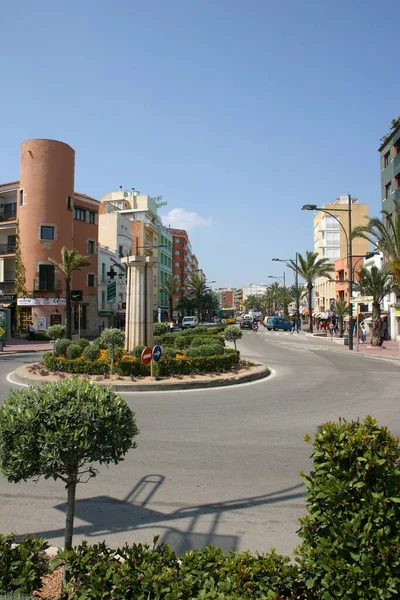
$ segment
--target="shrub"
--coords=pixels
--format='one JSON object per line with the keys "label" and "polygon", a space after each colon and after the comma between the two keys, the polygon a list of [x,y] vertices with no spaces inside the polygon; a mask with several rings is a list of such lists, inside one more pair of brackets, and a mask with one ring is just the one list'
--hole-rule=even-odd
{"label": "shrub", "polygon": [[177,337],[177,333],[176,335],[166,334],[161,337],[161,344],[163,347],[164,348],[166,346],[171,347],[175,347],[175,341]]}
{"label": "shrub", "polygon": [[[39,332],[35,332],[35,340],[38,341],[51,341],[47,334],[45,333]],[[27,335],[25,339],[27,339],[30,337],[28,336]]]}
{"label": "shrub", "polygon": [[84,373],[101,375],[110,371],[110,367],[109,362],[97,360],[71,360],[67,358],[57,357],[53,357],[51,353],[49,352],[44,354],[43,359],[44,366],[50,371],[59,371],[74,374],[86,374]]}
{"label": "shrub", "polygon": [[[193,347],[199,346],[210,343],[209,336],[203,335],[196,335],[191,338],[191,344],[189,344]],[[213,340],[215,339],[213,338],[212,338]]]}
{"label": "shrub", "polygon": [[47,327],[46,334],[49,338],[50,339],[54,341],[65,337],[65,327],[59,324],[58,324]]}
{"label": "shrub", "polygon": [[157,365],[158,369],[159,376],[182,375],[187,375],[193,372],[217,372],[221,370],[228,370],[238,365],[240,360],[239,353],[232,349],[226,349],[222,355],[207,356],[193,357],[185,356],[181,358],[175,358],[168,356],[163,356]]}
{"label": "shrub", "polygon": [[[111,373],[114,373],[114,363],[118,355],[121,356],[123,347],[125,342],[125,333],[117,328],[109,328],[102,331],[100,338],[101,342],[106,345],[107,349],[107,355],[110,361],[110,367]],[[118,352],[120,348],[121,352]]]}
{"label": "shrub", "polygon": [[167,324],[165,323],[160,323],[156,322],[158,323],[154,323],[153,328],[153,332],[155,336],[160,336],[166,333],[168,328]]}
{"label": "shrub", "polygon": [[119,375],[130,376],[130,375],[137,376],[150,376],[150,365],[145,365],[141,363],[140,358],[138,359],[132,356],[125,356],[119,360],[116,366],[116,371]]}
{"label": "shrub", "polygon": [[92,344],[83,349],[83,355],[86,360],[94,361],[98,359],[100,352],[100,347],[94,344]]}
{"label": "shrub", "polygon": [[143,351],[146,347],[145,345],[137,345],[137,346],[133,348],[132,353],[134,356],[136,358],[140,360],[141,359],[141,355]]}
{"label": "shrub", "polygon": [[176,349],[171,347],[166,346],[168,347],[162,347],[162,356],[167,356],[171,357],[171,356],[175,358],[176,354]]}
{"label": "shrub", "polygon": [[47,564],[45,552],[49,545],[43,539],[30,536],[26,536],[17,544],[15,544],[15,534],[11,534],[6,536],[0,534],[0,593],[5,592],[23,594],[30,594],[41,587],[41,577],[47,572]]}
{"label": "shrub", "polygon": [[155,537],[153,548],[146,544],[125,545],[116,551],[112,551],[103,543],[89,547],[86,541],[72,551],[59,551],[55,563],[64,565],[70,581],[66,590],[69,600],[107,598],[151,598],[155,600],[179,600],[193,598],[213,600],[238,600],[262,598],[273,600],[284,598],[290,600],[306,598],[304,591],[304,584],[298,581],[298,568],[290,563],[290,559],[272,552],[254,556],[247,552],[225,554],[221,548],[211,546],[195,551],[187,551],[179,558],[167,544],[158,544]]}
{"label": "shrub", "polygon": [[90,343],[87,339],[83,338],[81,338],[76,341],[76,342],[81,348],[83,350],[90,345]]}
{"label": "shrub", "polygon": [[155,336],[154,336],[153,340],[153,344],[156,345],[162,345],[163,336],[159,335]]}
{"label": "shrub", "polygon": [[175,348],[179,349],[180,350],[184,350],[190,346],[192,341],[192,336],[182,332],[183,333],[176,334],[175,337]]}
{"label": "shrub", "polygon": [[96,345],[99,349],[106,349],[107,347],[107,346],[102,340],[100,337],[93,339],[92,345]]}
{"label": "shrub", "polygon": [[400,453],[399,440],[391,435],[385,427],[379,427],[377,421],[368,416],[364,421],[329,423],[323,425],[313,441],[307,435],[306,440],[313,445],[313,471],[307,476],[302,473],[307,490],[306,498],[308,514],[300,521],[301,525],[299,534],[303,541],[297,550],[297,558],[307,585],[318,598],[331,599],[342,598],[372,600],[397,597],[400,586],[400,469],[399,465]]}
{"label": "shrub", "polygon": [[224,353],[224,348],[219,344],[208,344],[210,345],[202,344],[204,345],[192,347],[194,346],[189,347],[186,351],[186,356],[191,357],[202,357],[219,355]]}
{"label": "shrub", "polygon": [[79,358],[82,354],[82,349],[80,345],[76,343],[72,343],[72,344],[68,346],[66,353],[67,358],[71,359],[75,359]]}
{"label": "shrub", "polygon": [[110,364],[112,360],[117,361],[122,357],[123,353],[123,349],[120,347],[115,347],[114,349],[110,348],[107,349],[106,354],[107,360],[111,361],[110,362]]}
{"label": "shrub", "polygon": [[193,334],[197,336],[198,335],[202,335],[206,334],[207,335],[209,331],[210,330],[206,327],[200,325],[195,327],[192,330]]}
{"label": "shrub", "polygon": [[53,351],[55,356],[66,356],[66,353],[68,348],[73,342],[69,339],[58,339],[54,342]]}

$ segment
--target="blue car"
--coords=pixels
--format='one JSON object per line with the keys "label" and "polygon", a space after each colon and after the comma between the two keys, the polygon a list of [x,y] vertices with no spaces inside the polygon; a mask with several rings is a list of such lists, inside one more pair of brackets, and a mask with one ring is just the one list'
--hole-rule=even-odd
{"label": "blue car", "polygon": [[269,331],[273,330],[277,331],[278,330],[291,331],[292,325],[290,321],[284,317],[270,316],[265,318],[264,323],[264,327],[266,327]]}

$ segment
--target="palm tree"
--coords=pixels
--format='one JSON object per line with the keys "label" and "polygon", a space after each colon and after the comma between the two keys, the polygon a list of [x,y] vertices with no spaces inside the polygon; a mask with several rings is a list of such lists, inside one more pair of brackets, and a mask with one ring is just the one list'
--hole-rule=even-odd
{"label": "palm tree", "polygon": [[49,257],[48,259],[50,263],[54,265],[54,267],[63,273],[65,277],[66,310],[66,339],[72,339],[72,316],[71,293],[70,286],[73,272],[80,270],[85,267],[90,265],[90,261],[88,256],[84,256],[79,254],[76,249],[69,250],[65,245],[61,250],[61,262],[59,263],[55,260]]}
{"label": "palm tree", "polygon": [[284,310],[284,314],[287,318],[289,314],[288,307],[289,303],[293,300],[293,296],[290,291],[290,288],[289,288],[285,286],[281,286],[283,287],[279,287],[278,296],[278,298],[283,305]]}
{"label": "palm tree", "polygon": [[381,329],[381,309],[380,307],[384,297],[398,289],[397,284],[393,279],[391,275],[390,266],[384,265],[382,269],[378,269],[374,264],[370,270],[362,266],[359,272],[359,281],[354,283],[354,289],[360,292],[362,296],[372,296],[372,333],[371,346],[382,346]]}
{"label": "palm tree", "polygon": [[314,280],[318,277],[326,277],[331,280],[332,279],[330,274],[334,271],[334,265],[331,264],[327,258],[321,258],[317,252],[306,251],[306,256],[304,257],[300,254],[298,254],[298,264],[293,260],[288,261],[292,270],[305,280],[308,293],[309,321],[309,331],[313,333],[312,296],[312,292],[314,285]]}
{"label": "palm tree", "polygon": [[272,313],[273,305],[274,301],[273,292],[270,285],[266,290],[264,294],[265,300],[265,305],[266,311],[269,315]]}
{"label": "palm tree", "polygon": [[[289,292],[293,302],[296,304],[296,314],[297,312],[297,307],[301,308],[300,307],[301,300],[305,291],[305,289],[303,285],[299,284],[293,284],[293,285],[289,287]],[[301,323],[299,320],[298,326],[301,330]],[[300,319],[299,315],[296,316]]]}
{"label": "palm tree", "polygon": [[348,313],[349,309],[349,305],[347,304],[345,300],[339,300],[341,299],[337,300],[336,301],[335,308],[335,312],[337,316],[339,319],[339,337],[341,338],[343,337],[344,327],[344,316]]}
{"label": "palm tree", "polygon": [[274,282],[268,287],[271,298],[273,303],[274,309],[276,311],[278,307],[278,305],[280,301],[280,285],[278,282]]}
{"label": "palm tree", "polygon": [[359,237],[368,240],[373,246],[377,250],[381,251],[389,261],[390,269],[394,277],[398,287],[400,288],[400,200],[394,200],[395,210],[392,214],[385,210],[381,211],[383,217],[383,221],[376,217],[369,217],[366,225],[362,226],[358,226],[353,229],[352,237]]}
{"label": "palm tree", "polygon": [[160,291],[166,293],[168,297],[169,309],[169,318],[172,322],[173,314],[173,305],[174,297],[181,289],[179,280],[174,277],[175,276],[170,276],[170,278],[160,286]]}
{"label": "palm tree", "polygon": [[188,283],[188,291],[190,296],[195,299],[198,312],[199,321],[201,322],[203,301],[206,295],[210,293],[210,288],[207,286],[206,279],[202,276],[197,273],[192,273],[189,278]]}

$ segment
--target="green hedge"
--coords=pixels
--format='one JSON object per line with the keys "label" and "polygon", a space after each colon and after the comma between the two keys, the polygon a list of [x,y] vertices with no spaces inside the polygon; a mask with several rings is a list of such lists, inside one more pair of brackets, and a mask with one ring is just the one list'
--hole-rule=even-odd
{"label": "green hedge", "polygon": [[6,536],[0,534],[0,595],[2,592],[24,594],[29,594],[41,587],[41,576],[47,572],[47,564],[45,551],[49,545],[42,539],[31,536],[27,536],[15,545],[16,539],[15,534],[11,534]]}
{"label": "green hedge", "polygon": [[215,356],[224,354],[224,348],[221,344],[217,343],[211,344],[204,344],[196,346],[190,346],[186,351],[186,356],[191,357],[196,357]]}
{"label": "green hedge", "polygon": [[[104,598],[167,600],[187,600],[191,598],[206,600],[229,600],[262,599],[277,600],[281,598],[292,600],[305,598],[305,585],[298,581],[299,575],[298,568],[290,563],[290,559],[272,552],[254,556],[247,552],[224,554],[222,549],[209,546],[204,549],[187,552],[178,558],[168,545],[158,544],[155,537],[153,548],[146,544],[126,545],[114,552],[103,543],[91,546],[84,542],[74,550],[60,551],[54,563],[64,565],[68,575],[67,594],[69,600],[88,600]],[[118,560],[117,553],[123,560]]]}
{"label": "green hedge", "polygon": [[150,365],[145,365],[141,363],[140,359],[131,360],[133,358],[123,358],[118,361],[115,368],[115,372],[120,375],[127,376],[150,376]]}
{"label": "green hedge", "polygon": [[232,349],[227,349],[223,355],[202,357],[185,357],[181,359],[166,356],[159,361],[157,367],[159,376],[182,375],[187,375],[194,372],[198,373],[217,372],[231,369],[239,364],[240,357],[239,353]]}
{"label": "green hedge", "polygon": [[95,374],[100,375],[105,373],[109,373],[110,369],[109,363],[105,361],[94,361],[81,359],[77,360],[64,359],[57,357],[53,357],[51,353],[44,353],[43,360],[44,366],[51,371],[58,371],[75,374]]}

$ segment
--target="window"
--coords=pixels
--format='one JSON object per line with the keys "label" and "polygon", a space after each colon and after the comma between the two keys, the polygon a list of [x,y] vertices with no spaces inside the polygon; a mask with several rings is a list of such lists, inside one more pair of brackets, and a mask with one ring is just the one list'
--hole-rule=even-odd
{"label": "window", "polygon": [[55,267],[52,265],[39,265],[39,290],[44,291],[54,291],[55,287]]}
{"label": "window", "polygon": [[54,227],[52,226],[41,226],[40,233],[40,239],[43,240],[54,240]]}
{"label": "window", "polygon": [[88,287],[95,287],[95,274],[91,273],[90,272],[87,276],[87,283]]}
{"label": "window", "polygon": [[101,270],[101,278],[102,282],[105,282],[106,278],[106,264],[104,263],[102,263]]}
{"label": "window", "polygon": [[67,196],[67,209],[71,211],[72,211],[73,206],[72,203],[72,198],[71,196]]}
{"label": "window", "polygon": [[88,240],[88,253],[91,254],[95,254],[95,242],[91,240]]}
{"label": "window", "polygon": [[102,291],[101,294],[101,310],[105,310],[105,291]]}
{"label": "window", "polygon": [[123,256],[123,246],[121,245],[119,245],[119,251],[118,249],[119,255],[119,257],[122,258]]}
{"label": "window", "polygon": [[9,202],[4,204],[4,219],[7,220],[14,220],[16,217],[16,212],[17,208],[16,206],[16,202]]}
{"label": "window", "polygon": [[180,262],[175,262],[175,268],[180,268]]}
{"label": "window", "polygon": [[22,188],[19,192],[19,206],[23,206],[24,197],[24,193]]}
{"label": "window", "polygon": [[385,168],[389,165],[390,159],[390,152],[387,152],[384,156],[384,168]]}
{"label": "window", "polygon": [[400,188],[400,175],[397,175],[395,178],[395,186],[396,190]]}
{"label": "window", "polygon": [[89,223],[91,224],[95,224],[95,217],[96,213],[92,211],[89,211]]}
{"label": "window", "polygon": [[74,218],[75,220],[84,221],[86,220],[86,213],[85,209],[84,209],[76,207],[74,209]]}
{"label": "window", "polygon": [[180,254],[181,254],[179,250],[176,250],[175,252],[175,256],[180,256]]}
{"label": "window", "polygon": [[392,193],[392,185],[390,181],[388,184],[384,186],[384,199],[390,198],[389,197]]}

